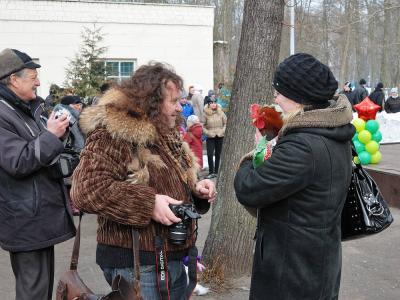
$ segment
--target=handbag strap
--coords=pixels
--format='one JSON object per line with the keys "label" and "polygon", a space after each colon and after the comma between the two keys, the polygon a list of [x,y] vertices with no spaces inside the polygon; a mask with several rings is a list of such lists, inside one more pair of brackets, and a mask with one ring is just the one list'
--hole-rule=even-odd
{"label": "handbag strap", "polygon": [[[142,300],[140,289],[140,273],[139,250],[139,234],[138,230],[137,230],[132,227],[132,239],[133,261],[133,265],[135,277],[134,286],[134,291],[136,298],[134,299]],[[81,229],[81,222],[83,214],[84,213],[80,212],[79,217],[79,223],[76,232],[73,248],[70,266],[70,270],[77,270],[79,258],[80,245]]]}
{"label": "handbag strap", "polygon": [[134,277],[135,275],[134,286],[134,291],[136,298],[134,298],[139,300],[142,299],[140,289],[140,269],[139,248],[139,234],[138,230],[137,230],[132,227],[132,241],[133,259]]}
{"label": "handbag strap", "polygon": [[81,221],[83,214],[84,213],[80,212],[79,217],[79,223],[76,232],[76,234],[74,242],[72,254],[70,266],[70,270],[77,270],[78,263],[79,257],[80,245],[81,225]]}

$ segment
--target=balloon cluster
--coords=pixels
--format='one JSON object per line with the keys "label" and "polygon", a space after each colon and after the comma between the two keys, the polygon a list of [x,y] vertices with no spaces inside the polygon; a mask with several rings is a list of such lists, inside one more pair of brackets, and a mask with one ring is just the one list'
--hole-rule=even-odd
{"label": "balloon cluster", "polygon": [[356,129],[356,133],[352,139],[358,156],[354,158],[354,163],[359,164],[366,165],[371,163],[376,164],[380,162],[382,158],[382,154],[379,150],[380,145],[379,144],[382,139],[382,134],[379,130],[379,123],[375,120],[376,114],[380,107],[374,103],[367,97],[365,100],[354,106],[358,114],[358,118],[353,119],[352,123]]}

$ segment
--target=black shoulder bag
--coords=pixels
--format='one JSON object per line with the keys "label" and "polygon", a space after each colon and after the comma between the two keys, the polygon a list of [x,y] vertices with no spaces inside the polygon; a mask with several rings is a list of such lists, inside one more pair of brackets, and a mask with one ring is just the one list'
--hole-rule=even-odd
{"label": "black shoulder bag", "polygon": [[[341,222],[342,241],[355,239],[380,232],[387,228],[393,222],[393,218],[388,206],[383,197],[375,181],[360,164],[355,164],[352,171],[351,180],[344,206],[342,211]],[[353,145],[352,146],[352,150],[353,156],[358,156]]]}

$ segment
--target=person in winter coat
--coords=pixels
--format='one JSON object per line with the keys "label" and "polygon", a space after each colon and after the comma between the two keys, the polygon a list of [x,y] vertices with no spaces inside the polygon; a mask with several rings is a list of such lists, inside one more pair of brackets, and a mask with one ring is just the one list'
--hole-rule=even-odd
{"label": "person in winter coat", "polygon": [[[79,96],[68,95],[61,98],[60,104],[58,104],[55,106],[53,111],[56,112],[60,110],[66,110],[69,114],[69,129],[68,135],[66,138],[66,144],[63,151],[72,157],[71,161],[74,165],[70,166],[74,169],[79,162],[79,155],[85,144],[85,138],[80,129],[78,124],[79,116],[83,108],[83,104]],[[69,193],[71,189],[72,180],[71,176],[64,179],[64,183],[67,191],[66,195],[67,197],[67,201],[71,207],[73,215],[79,215],[79,210],[73,205],[72,205]]]}
{"label": "person in winter coat", "polygon": [[199,117],[199,118],[201,122],[204,118],[204,113],[203,108],[204,110],[204,105],[203,101],[204,99],[202,95],[202,89],[200,86],[196,85],[194,85],[193,90],[193,94],[191,98],[192,106],[193,106],[194,114]]}
{"label": "person in winter coat", "polygon": [[203,129],[199,119],[196,115],[192,115],[188,117],[187,122],[187,131],[184,136],[184,140],[188,143],[191,149],[194,153],[196,155],[197,161],[201,169],[202,167],[203,169],[203,160],[202,137],[202,133]]}
{"label": "person in winter coat", "polygon": [[[161,294],[172,299],[184,299],[185,294],[190,294],[192,290],[188,285],[182,259],[187,255],[194,256],[194,275],[196,266],[195,243],[197,235],[195,219],[187,217],[185,228],[181,222],[185,215],[178,217],[172,210],[172,205],[178,206],[173,210],[183,211],[182,203],[191,209],[195,207],[199,213],[206,213],[215,198],[215,184],[210,180],[197,181],[198,168],[193,154],[186,143],[181,140],[178,130],[181,120],[182,107],[179,102],[183,83],[181,77],[161,63],[151,63],[138,68],[130,79],[116,86],[103,96],[97,105],[86,108],[81,114],[80,121],[81,128],[87,135],[86,145],[81,154],[80,162],[73,175],[71,197],[75,205],[84,212],[98,214],[98,221],[96,261],[103,271],[104,276],[110,285],[118,274],[134,284],[132,240],[132,228],[139,231],[139,251],[141,296],[145,299],[159,299]],[[159,275],[161,265],[168,276]],[[170,235],[171,230],[177,234]]]}
{"label": "person in winter coat", "polygon": [[[216,177],[219,169],[220,157],[222,150],[223,139],[226,127],[226,121],[227,119],[225,114],[215,100],[210,99],[209,97],[209,101],[204,108],[204,121],[203,132],[207,137],[207,141],[206,141],[209,172],[208,178],[212,178]],[[214,160],[214,152],[215,154],[215,163]]]}
{"label": "person in winter coat", "polygon": [[194,111],[192,105],[189,103],[187,99],[187,95],[185,91],[182,91],[181,100],[180,98],[180,103],[182,107],[182,115],[184,119],[185,127],[186,129],[187,125],[187,119],[189,116],[194,114]]}
{"label": "person in winter coat", "polygon": [[379,82],[376,87],[374,91],[369,95],[370,100],[372,101],[376,104],[380,106],[380,110],[378,111],[382,111],[383,107],[384,99],[385,99],[385,95],[383,91],[383,83]]}
{"label": "person in winter coat", "polygon": [[384,107],[386,112],[389,113],[395,113],[400,112],[400,98],[398,94],[398,89],[396,88],[392,88],[390,92],[390,96],[386,101]]}
{"label": "person in winter coat", "polygon": [[0,54],[0,215],[0,244],[3,249],[9,252],[12,268],[15,278],[16,299],[21,300],[36,299],[51,300],[52,296],[54,277],[54,245],[65,241],[75,236],[75,229],[72,216],[66,205],[62,176],[58,168],[58,159],[64,147],[61,138],[64,134],[69,123],[65,115],[55,118],[54,113],[50,114],[46,127],[41,117],[45,105],[36,94],[36,89],[40,85],[37,70],[41,66],[34,62],[27,54],[15,49],[5,49]]}
{"label": "person in winter coat", "polygon": [[287,58],[278,66],[272,83],[276,91],[275,102],[283,110],[283,126],[278,135],[278,139],[271,156],[255,169],[249,154],[244,157],[234,180],[234,187],[239,202],[248,207],[258,210],[258,223],[250,292],[250,299],[284,300],[289,299],[338,299],[341,269],[341,213],[350,182],[352,170],[351,140],[356,130],[351,124],[352,112],[349,101],[342,95],[332,100],[338,85],[330,69],[311,55],[303,53],[298,53]]}
{"label": "person in winter coat", "polygon": [[[352,108],[353,106],[353,105],[357,104],[355,101],[355,96],[356,96],[352,88],[351,82],[347,81],[347,83],[346,81],[343,87],[343,90],[338,93],[346,96],[351,104]],[[354,107],[353,110],[354,111],[355,111]]]}
{"label": "person in winter coat", "polygon": [[366,88],[366,82],[364,78],[360,79],[358,87],[354,90],[355,97],[354,99],[355,103],[353,104],[357,104],[364,100],[368,95],[368,92]]}

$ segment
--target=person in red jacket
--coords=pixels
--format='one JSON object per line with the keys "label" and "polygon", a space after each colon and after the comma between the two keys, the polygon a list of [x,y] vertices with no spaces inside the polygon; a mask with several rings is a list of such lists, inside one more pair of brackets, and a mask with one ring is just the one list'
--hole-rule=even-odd
{"label": "person in red jacket", "polygon": [[196,115],[190,115],[187,120],[187,131],[185,135],[184,134],[184,139],[189,145],[191,149],[194,153],[201,168],[203,168],[203,161],[202,138],[202,131],[203,129],[199,119]]}

